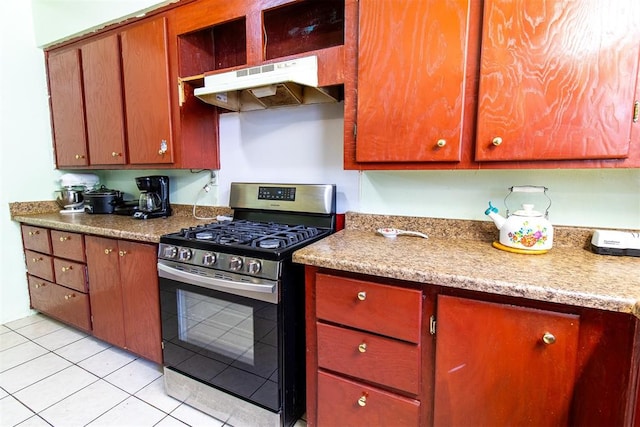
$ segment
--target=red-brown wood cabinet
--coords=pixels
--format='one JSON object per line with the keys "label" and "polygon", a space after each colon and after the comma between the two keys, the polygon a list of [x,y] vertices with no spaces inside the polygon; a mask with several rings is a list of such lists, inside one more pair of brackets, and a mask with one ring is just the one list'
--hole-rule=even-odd
{"label": "red-brown wood cabinet", "polygon": [[87,285],[87,277],[84,253],[84,240],[81,234],[50,230],[45,228],[26,225],[21,225],[31,307],[48,315],[90,333],[91,327],[89,299]]}
{"label": "red-brown wood cabinet", "polygon": [[613,3],[603,0],[532,2],[528,1],[460,0],[449,2],[390,2],[383,0],[361,0],[355,4],[348,2],[346,11],[348,64],[345,79],[345,169],[430,169],[639,167],[638,102],[640,95],[638,65],[640,46],[640,3],[634,0],[623,0]]}
{"label": "red-brown wood cabinet", "polygon": [[307,423],[310,427],[338,425],[360,426],[546,425],[639,425],[638,388],[640,377],[640,321],[631,314],[604,311],[388,279],[306,266],[307,395]]}
{"label": "red-brown wood cabinet", "polygon": [[93,334],[99,338],[133,352],[157,363],[162,363],[159,297],[156,263],[156,245],[86,235],[87,264],[89,275],[91,306],[93,325]]}

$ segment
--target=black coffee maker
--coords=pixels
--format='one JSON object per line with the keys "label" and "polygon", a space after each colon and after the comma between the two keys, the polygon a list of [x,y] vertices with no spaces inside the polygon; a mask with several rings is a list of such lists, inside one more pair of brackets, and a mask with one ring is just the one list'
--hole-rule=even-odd
{"label": "black coffee maker", "polygon": [[146,176],[135,178],[137,187],[141,192],[139,202],[138,211],[133,214],[133,218],[146,219],[170,216],[172,212],[169,199],[169,176]]}

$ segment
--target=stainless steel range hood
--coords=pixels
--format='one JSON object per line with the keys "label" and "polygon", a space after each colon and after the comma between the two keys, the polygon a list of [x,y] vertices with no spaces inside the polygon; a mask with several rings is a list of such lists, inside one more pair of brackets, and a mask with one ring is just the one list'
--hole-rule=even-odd
{"label": "stainless steel range hood", "polygon": [[204,87],[194,89],[194,95],[204,102],[234,111],[247,111],[274,107],[337,101],[337,89],[332,87],[324,88],[318,88],[318,62],[316,56],[310,56],[222,73],[206,75],[204,79]]}

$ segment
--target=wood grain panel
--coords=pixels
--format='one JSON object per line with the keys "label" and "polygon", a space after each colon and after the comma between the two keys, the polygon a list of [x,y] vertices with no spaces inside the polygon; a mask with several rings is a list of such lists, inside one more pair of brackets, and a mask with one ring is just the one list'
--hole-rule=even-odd
{"label": "wood grain panel", "polygon": [[87,259],[87,265],[89,280],[89,293],[91,301],[91,309],[93,321],[93,334],[99,338],[121,347],[125,347],[124,319],[122,301],[122,294],[120,282],[119,258],[117,240],[92,236],[85,236]]}
{"label": "wood grain panel", "polygon": [[76,290],[80,292],[87,292],[87,281],[86,268],[84,264],[59,258],[54,258],[53,262],[55,274],[55,281],[56,283]]}
{"label": "wood grain panel", "polygon": [[[316,280],[316,314],[318,318],[399,339],[415,343],[420,343],[420,337],[422,310],[422,295],[421,291],[396,287],[324,274],[318,274]],[[363,291],[366,295],[363,301],[357,297]]]}
{"label": "wood grain panel", "polygon": [[[320,371],[318,375],[318,426],[362,426],[370,427],[379,426],[383,427],[394,426],[420,426],[420,401],[410,399],[353,381],[339,377]],[[366,400],[364,405],[358,403],[363,396]]]}
{"label": "wood grain panel", "polygon": [[64,322],[73,325],[90,333],[91,330],[89,298],[86,294],[72,290],[38,278],[30,275],[28,279],[31,303],[31,307]]}
{"label": "wood grain panel", "polygon": [[21,225],[21,230],[24,248],[51,255],[52,251],[50,240],[49,230],[44,228],[25,225]]}
{"label": "wood grain panel", "polygon": [[29,273],[49,281],[54,282],[55,278],[53,267],[53,257],[29,250],[25,250],[25,258],[27,270]]}
{"label": "wood grain panel", "polygon": [[[168,48],[166,17],[160,17],[143,22],[125,30],[121,34],[122,61],[124,81],[129,164],[160,164],[173,162],[173,144],[171,115]],[[167,142],[167,151],[163,155],[159,153],[162,140]]]}
{"label": "wood grain panel", "polygon": [[[604,0],[566,1],[487,0],[484,4],[484,23],[478,104],[476,161],[507,160],[590,159],[624,158],[628,156],[640,43],[640,3],[635,0],[608,1]],[[493,137],[501,137],[503,142],[499,147],[492,144]]]}
{"label": "wood grain panel", "polygon": [[[318,342],[318,363],[319,367],[413,394],[418,395],[420,391],[420,347],[416,345],[381,337],[363,332],[333,326],[318,322],[317,326]],[[365,344],[364,352],[358,347]]]}
{"label": "wood grain panel", "polygon": [[157,245],[124,241],[119,241],[119,250],[123,254],[120,258],[120,269],[122,284],[122,298],[126,346],[130,350],[157,363],[162,363],[160,306],[159,305],[159,291],[157,267]]}
{"label": "wood grain panel", "polygon": [[81,262],[85,262],[85,252],[84,239],[82,234],[67,232],[65,231],[51,230],[51,235],[53,254],[57,257],[69,259]]}
{"label": "wood grain panel", "polygon": [[[356,161],[361,162],[373,162],[460,161],[465,85],[466,48],[468,32],[469,0],[429,2],[395,2],[384,0],[360,0],[359,27],[357,98],[357,132]],[[436,144],[442,139],[446,145],[440,147]]]}
{"label": "wood grain panel", "polygon": [[57,167],[72,166],[83,166],[88,165],[88,159],[85,122],[80,51],[75,48],[58,52],[49,53],[47,57],[52,124]]}
{"label": "wood grain panel", "polygon": [[[435,374],[434,426],[467,425],[508,425],[553,426],[567,425],[575,386],[580,316],[439,295],[437,302],[437,320]],[[545,344],[541,338],[546,332],[551,332],[556,338],[555,344]]]}
{"label": "wood grain panel", "polygon": [[124,112],[120,58],[120,46],[117,34],[113,34],[86,44],[81,47],[87,127],[87,137],[89,149],[90,161],[92,165],[126,164]]}

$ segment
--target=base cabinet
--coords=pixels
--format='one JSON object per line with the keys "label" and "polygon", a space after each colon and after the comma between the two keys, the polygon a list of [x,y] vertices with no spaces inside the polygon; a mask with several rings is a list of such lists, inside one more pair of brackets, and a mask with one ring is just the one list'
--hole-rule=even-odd
{"label": "base cabinet", "polygon": [[91,236],[86,236],[87,263],[89,274],[91,306],[94,336],[131,351],[157,363],[162,363],[159,298],[156,264],[156,245]]}
{"label": "base cabinet", "polygon": [[477,425],[509,425],[552,426],[568,425],[573,393],[575,385],[580,320],[579,316],[448,296],[439,295],[437,299],[434,417],[434,426]]}
{"label": "base cabinet", "polygon": [[305,303],[307,343],[307,422],[308,426],[532,426],[640,426],[640,319],[631,314],[564,305],[428,284],[408,282],[307,266]]}
{"label": "base cabinet", "polygon": [[45,228],[21,225],[22,232],[31,307],[52,317],[88,332],[91,331],[90,311],[84,250],[84,239],[81,234],[50,230]]}

